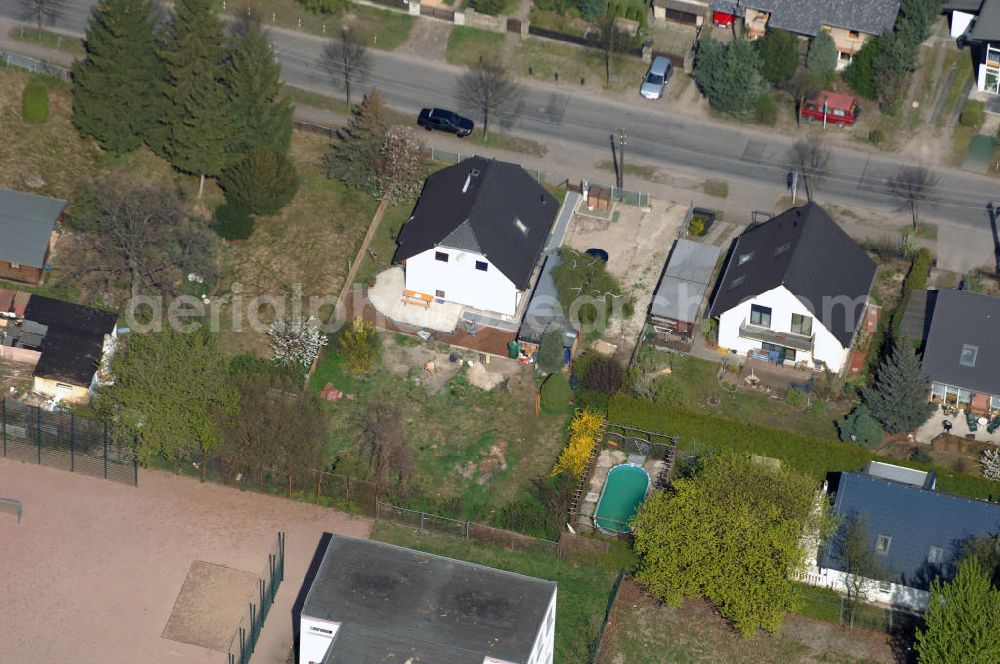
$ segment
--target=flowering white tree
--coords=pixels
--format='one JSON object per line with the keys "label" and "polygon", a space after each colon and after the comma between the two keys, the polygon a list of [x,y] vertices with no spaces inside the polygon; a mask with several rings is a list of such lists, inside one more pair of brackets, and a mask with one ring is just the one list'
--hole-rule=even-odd
{"label": "flowering white tree", "polygon": [[420,191],[424,174],[424,144],[409,127],[394,126],[387,132],[377,160],[372,166],[371,184],[375,197],[393,204],[415,198]]}
{"label": "flowering white tree", "polygon": [[326,345],[328,340],[319,330],[316,318],[306,320],[300,317],[291,318],[282,316],[273,322],[267,332],[271,339],[270,344],[276,359],[280,364],[287,366],[298,364],[308,368],[318,355],[320,348]]}
{"label": "flowering white tree", "polygon": [[1000,480],[1000,451],[996,448],[990,448],[982,452],[980,462],[982,465],[982,473],[986,478],[994,480]]}

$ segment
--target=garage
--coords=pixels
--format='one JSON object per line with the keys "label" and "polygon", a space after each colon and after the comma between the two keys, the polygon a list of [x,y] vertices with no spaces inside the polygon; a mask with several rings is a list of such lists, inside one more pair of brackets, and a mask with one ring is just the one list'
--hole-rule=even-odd
{"label": "garage", "polygon": [[653,0],[654,17],[685,25],[698,26],[702,24],[708,8],[707,3],[696,0]]}

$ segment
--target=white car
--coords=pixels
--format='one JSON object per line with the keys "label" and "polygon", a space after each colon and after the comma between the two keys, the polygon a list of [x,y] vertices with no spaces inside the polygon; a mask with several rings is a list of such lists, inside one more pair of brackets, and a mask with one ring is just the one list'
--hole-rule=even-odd
{"label": "white car", "polygon": [[665,57],[661,56],[657,56],[652,62],[643,80],[640,90],[640,94],[647,99],[656,100],[662,98],[664,90],[672,75],[673,71],[673,65],[671,61]]}

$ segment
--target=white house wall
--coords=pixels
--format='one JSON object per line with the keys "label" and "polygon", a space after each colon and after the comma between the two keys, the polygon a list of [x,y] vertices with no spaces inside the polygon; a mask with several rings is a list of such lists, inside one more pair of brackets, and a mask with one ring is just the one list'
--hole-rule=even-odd
{"label": "white house wall", "polygon": [[[444,291],[443,300],[505,315],[514,315],[517,307],[519,291],[510,280],[484,256],[479,253],[436,247],[405,260],[405,289],[433,296],[439,291]],[[439,251],[449,254],[448,262],[436,261],[435,254]],[[487,262],[487,271],[476,270],[476,261]]]}
{"label": "white house wall", "polygon": [[975,15],[960,11],[953,11],[952,13],[950,33],[951,37],[956,38],[964,34],[969,28],[971,23],[975,17]]}
{"label": "white house wall", "polygon": [[796,351],[796,361],[806,361],[811,363],[817,360],[824,362],[830,369],[838,371],[842,368],[847,357],[848,352],[814,314],[808,310],[802,302],[783,286],[778,286],[738,305],[719,316],[718,341],[720,347],[734,350],[741,355],[745,355],[748,351],[761,348],[761,341],[739,337],[742,323],[750,321],[752,304],[770,308],[772,312],[770,329],[777,332],[789,332],[791,328],[791,315],[798,314],[813,317],[812,331],[814,335],[813,354],[800,351]]}
{"label": "white house wall", "polygon": [[554,589],[550,602],[538,631],[531,655],[526,664],[551,664],[554,656],[554,641],[556,610],[556,598],[557,590]]}
{"label": "white house wall", "polygon": [[[900,607],[921,613],[925,611],[929,604],[930,592],[894,583],[880,585],[878,581],[869,580],[866,600],[870,603]],[[800,580],[812,586],[827,588],[838,592],[842,594],[846,594],[849,575],[842,571],[824,568],[810,567]]]}
{"label": "white house wall", "polygon": [[313,618],[302,615],[300,619],[300,643],[298,664],[320,664],[324,658],[340,626],[339,623]]}

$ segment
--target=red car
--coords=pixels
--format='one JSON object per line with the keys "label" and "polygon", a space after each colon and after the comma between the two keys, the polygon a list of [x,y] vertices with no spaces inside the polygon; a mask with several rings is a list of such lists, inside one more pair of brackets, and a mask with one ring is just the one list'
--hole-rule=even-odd
{"label": "red car", "polygon": [[715,10],[712,17],[712,21],[715,26],[722,28],[732,28],[735,21],[735,15]]}
{"label": "red car", "polygon": [[832,123],[839,127],[853,125],[861,112],[856,97],[850,95],[828,91],[821,91],[807,99],[803,104],[800,112],[807,122],[820,121],[825,124]]}

